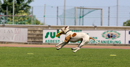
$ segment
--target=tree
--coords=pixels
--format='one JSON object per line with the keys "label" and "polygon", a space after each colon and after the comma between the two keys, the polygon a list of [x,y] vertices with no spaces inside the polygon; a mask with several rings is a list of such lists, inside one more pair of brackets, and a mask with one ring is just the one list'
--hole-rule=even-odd
{"label": "tree", "polygon": [[36,24],[39,25],[40,23],[40,21],[36,19]]}
{"label": "tree", "polygon": [[1,0],[0,1],[0,16],[1,14],[1,7],[2,3]]}
{"label": "tree", "polygon": [[[14,23],[17,24],[34,24],[39,25],[40,23],[41,22],[34,17],[36,16],[32,16],[27,13],[23,10],[19,10],[19,11],[16,15],[15,13],[15,18]],[[12,24],[12,17],[8,17],[9,22],[8,23],[8,24]]]}
{"label": "tree", "polygon": [[[15,0],[15,11],[16,15],[19,11],[19,10],[23,10],[27,13],[29,13],[29,11],[31,8],[32,7],[28,5],[34,0]],[[8,14],[10,14],[10,16],[13,12],[12,8],[13,10],[13,0],[3,0],[3,3],[2,3],[0,12],[4,13],[6,16],[6,7],[8,7]]]}
{"label": "tree", "polygon": [[0,1],[0,9],[2,4],[1,0]]}
{"label": "tree", "polygon": [[46,25],[43,23],[39,24],[42,25]]}
{"label": "tree", "polygon": [[[42,23],[37,19],[36,19],[34,15],[31,21],[31,19],[28,21],[31,22],[32,20],[33,25],[40,25]],[[30,22],[30,24],[31,24],[31,23]]]}
{"label": "tree", "polygon": [[127,21],[123,23],[123,26],[130,26],[130,20],[127,20]]}
{"label": "tree", "polygon": [[[14,18],[14,23],[17,24],[32,24],[30,23],[35,24],[40,24],[40,21],[36,19],[37,20],[33,19],[36,17],[34,16],[30,17],[32,16],[28,16],[32,14],[30,12],[31,6],[29,4],[34,0],[15,0],[15,13],[14,11],[15,15],[25,15],[23,17],[21,16],[22,17],[18,16]],[[2,2],[0,12],[4,14],[5,16],[6,14],[6,9],[8,6],[8,15],[12,15],[13,13],[13,0],[3,0],[3,4]],[[8,17],[8,24],[12,24],[12,17]],[[0,2],[1,4],[1,0]]]}

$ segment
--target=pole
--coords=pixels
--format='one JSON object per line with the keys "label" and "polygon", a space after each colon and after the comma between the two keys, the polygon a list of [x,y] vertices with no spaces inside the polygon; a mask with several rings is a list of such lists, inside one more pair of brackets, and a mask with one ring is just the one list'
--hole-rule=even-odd
{"label": "pole", "polygon": [[33,14],[33,8],[32,6],[32,10],[31,14],[32,12],[31,24],[33,24],[33,17],[34,19]]}
{"label": "pole", "polygon": [[[84,9],[82,9],[82,27],[84,24]],[[83,6],[83,8],[84,8],[84,7]]]}
{"label": "pole", "polygon": [[57,26],[58,24],[58,5],[57,7]]}
{"label": "pole", "polygon": [[45,24],[45,14],[46,8],[46,4],[44,4],[44,26]]}
{"label": "pole", "polygon": [[75,26],[77,22],[77,7],[75,7]]}
{"label": "pole", "polygon": [[81,9],[80,7],[80,11],[79,22],[79,26],[81,22]]}
{"label": "pole", "polygon": [[14,6],[15,8],[14,1],[14,0],[13,1],[13,25],[14,23],[14,8],[15,10]]}
{"label": "pole", "polygon": [[35,16],[35,26],[36,24],[36,14]]}
{"label": "pole", "polygon": [[101,9],[101,26],[103,26],[103,9]]}
{"label": "pole", "polygon": [[130,19],[130,11],[129,13],[129,21]]}
{"label": "pole", "polygon": [[8,6],[6,6],[6,15],[8,15]]}
{"label": "pole", "polygon": [[108,26],[110,26],[110,7],[108,7]]}
{"label": "pole", "polygon": [[118,0],[117,1],[117,27],[118,25]]}
{"label": "pole", "polygon": [[8,19],[8,5],[6,8],[6,22]]}
{"label": "pole", "polygon": [[64,26],[65,24],[65,20],[66,8],[66,0],[64,0]]}

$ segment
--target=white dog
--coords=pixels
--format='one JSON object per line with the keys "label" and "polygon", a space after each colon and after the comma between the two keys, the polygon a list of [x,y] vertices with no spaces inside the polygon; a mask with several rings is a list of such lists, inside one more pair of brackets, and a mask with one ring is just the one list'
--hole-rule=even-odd
{"label": "white dog", "polygon": [[[74,42],[81,41],[81,43],[77,46],[79,47],[74,48],[70,48],[74,51],[72,52],[77,52],[84,44],[89,42],[90,40],[91,39],[97,42],[98,43],[94,38],[90,37],[85,33],[82,32],[78,33],[73,32],[69,30],[69,26],[65,26],[67,27],[64,27],[60,29],[59,28],[59,33],[55,36],[57,37],[61,35],[61,34],[65,34],[65,38],[64,42],[60,42],[60,43],[56,45],[58,51],[60,49],[69,42]],[[62,45],[59,47],[57,46]]]}

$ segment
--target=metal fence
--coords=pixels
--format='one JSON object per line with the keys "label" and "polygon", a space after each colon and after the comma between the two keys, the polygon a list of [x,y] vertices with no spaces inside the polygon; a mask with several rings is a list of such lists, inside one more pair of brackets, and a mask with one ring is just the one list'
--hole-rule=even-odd
{"label": "metal fence", "polygon": [[[99,8],[103,9],[103,26],[117,26],[117,22],[118,24],[118,26],[122,26],[124,24],[122,23],[130,19],[130,7],[128,6],[119,6],[118,8],[118,12],[117,10],[117,6],[103,6],[87,7],[83,6],[86,8]],[[33,14],[36,15],[37,19],[39,19],[39,20],[47,25],[64,25],[63,23],[64,19],[60,19],[60,17],[63,13],[64,15],[64,7],[62,6],[52,6],[47,5],[43,6],[33,6]],[[82,25],[86,25],[90,26],[94,25],[98,25],[100,26],[101,24],[99,22],[98,23],[96,19],[102,17],[100,16],[96,16],[101,13],[99,12],[94,11],[84,17],[84,24]],[[75,13],[75,10],[70,10],[74,8],[75,7],[66,6],[66,12],[65,12],[66,14],[70,13],[71,14]],[[65,17],[65,19],[67,18],[72,19],[74,20],[69,21],[65,21],[65,24],[68,25],[70,24],[71,26],[72,24],[75,20],[73,16],[72,18],[71,16],[69,17]],[[117,11],[118,13],[118,20],[117,17]]]}
{"label": "metal fence", "polygon": [[[45,23],[45,25],[75,25],[74,22],[75,22],[75,18],[74,13],[75,15],[75,10],[71,10],[75,8],[74,6],[66,6],[65,14],[64,13],[64,6],[56,6],[46,5],[44,6],[32,6],[32,8],[30,10],[31,15],[36,16],[34,17],[42,23]],[[117,6],[88,6],[90,7],[86,6],[80,6],[78,7],[91,8],[101,8],[103,11],[103,19],[102,23],[103,22],[102,26],[117,26],[118,23],[118,26],[122,26],[124,24],[122,23],[130,19],[130,7],[128,6],[119,6],[118,8],[118,12],[117,10]],[[101,13],[101,12],[96,10],[95,11],[91,12],[93,11],[89,11],[92,13],[90,13],[83,17],[85,18],[81,19],[81,23],[80,20],[76,20],[78,21],[77,24],[77,25],[90,26],[96,25],[97,26],[101,26],[101,21],[99,20],[101,16],[100,17]],[[66,19],[64,22],[64,15],[66,15],[68,14],[71,16],[65,16],[65,20]],[[82,9],[80,13],[84,12],[83,11]],[[118,15],[118,20],[117,18]],[[72,20],[67,20],[70,19]]]}

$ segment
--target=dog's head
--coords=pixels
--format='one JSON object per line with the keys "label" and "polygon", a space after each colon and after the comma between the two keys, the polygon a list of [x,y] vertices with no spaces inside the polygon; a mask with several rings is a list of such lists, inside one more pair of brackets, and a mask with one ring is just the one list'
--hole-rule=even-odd
{"label": "dog's head", "polygon": [[67,31],[69,31],[69,26],[66,26],[64,27],[60,29],[59,28],[59,33],[55,36],[57,37],[61,35],[62,34],[66,34]]}

